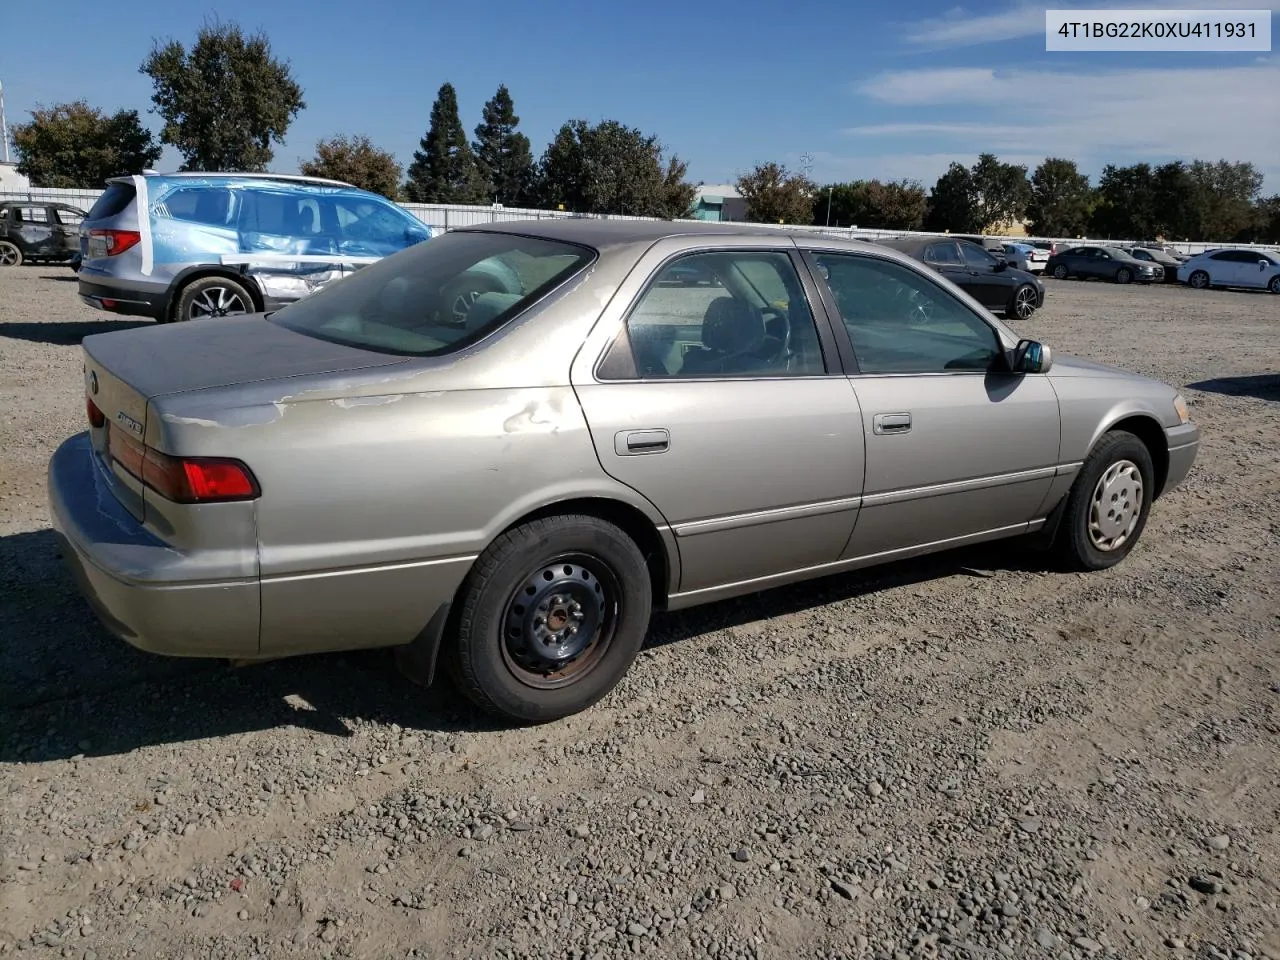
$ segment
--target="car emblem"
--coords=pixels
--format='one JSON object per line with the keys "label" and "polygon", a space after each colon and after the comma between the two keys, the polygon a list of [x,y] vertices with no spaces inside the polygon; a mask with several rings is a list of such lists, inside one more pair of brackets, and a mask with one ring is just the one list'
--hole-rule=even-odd
{"label": "car emblem", "polygon": [[95,396],[98,392],[98,380],[96,375],[96,371],[91,371],[89,375],[89,385],[91,393]]}
{"label": "car emblem", "polygon": [[117,421],[126,427],[137,436],[142,436],[143,432],[143,424],[122,411],[117,413]]}

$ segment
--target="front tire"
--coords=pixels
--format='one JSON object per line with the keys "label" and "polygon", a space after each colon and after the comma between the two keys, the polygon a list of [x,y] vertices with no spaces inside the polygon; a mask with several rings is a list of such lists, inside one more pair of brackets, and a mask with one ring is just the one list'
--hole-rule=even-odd
{"label": "front tire", "polygon": [[1114,566],[1126,557],[1136,544],[1145,528],[1154,492],[1154,472],[1150,451],[1138,437],[1126,431],[1117,430],[1105,434],[1086,459],[1070,492],[1055,544],[1057,554],[1067,568],[1079,571],[1096,571]]}
{"label": "front tire", "polygon": [[531,521],[504,533],[481,554],[461,590],[456,642],[447,650],[446,665],[459,689],[482,710],[519,722],[539,724],[583,711],[608,694],[627,672],[641,648],[648,628],[652,603],[650,574],[643,555],[630,536],[612,524],[590,515],[565,515]]}
{"label": "front tire", "polygon": [[1268,290],[1274,294],[1280,294],[1280,274],[1279,274],[1272,278],[1268,285]]}
{"label": "front tire", "polygon": [[1127,268],[1121,268],[1117,271],[1115,279],[1118,284],[1129,284],[1132,279],[1132,272]]}
{"label": "front tire", "polygon": [[1010,304],[1006,311],[1008,315],[1022,321],[1028,320],[1035,313],[1037,296],[1035,288],[1029,284],[1023,284],[1016,289]]}
{"label": "front tire", "polygon": [[1192,273],[1188,279],[1188,284],[1195,289],[1208,289],[1210,286],[1210,278],[1207,272],[1201,270],[1197,270]]}

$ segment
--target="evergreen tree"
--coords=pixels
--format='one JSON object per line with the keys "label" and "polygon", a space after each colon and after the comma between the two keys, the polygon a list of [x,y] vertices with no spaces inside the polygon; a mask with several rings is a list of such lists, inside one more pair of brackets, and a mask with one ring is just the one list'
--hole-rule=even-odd
{"label": "evergreen tree", "polygon": [[491,99],[484,104],[482,121],[475,129],[476,138],[473,149],[479,174],[485,186],[488,202],[519,207],[529,201],[535,173],[534,162],[528,137],[516,130],[520,118],[515,114],[513,101],[506,85],[501,84]]}
{"label": "evergreen tree", "polygon": [[456,92],[451,83],[446,82],[440,87],[430,114],[430,124],[409,167],[405,193],[411,202],[443,204],[475,204],[484,202],[485,189],[459,117]]}

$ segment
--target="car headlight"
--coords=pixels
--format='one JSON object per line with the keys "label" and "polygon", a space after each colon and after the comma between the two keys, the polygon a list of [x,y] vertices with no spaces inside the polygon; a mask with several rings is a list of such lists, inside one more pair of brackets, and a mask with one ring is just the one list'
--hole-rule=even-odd
{"label": "car headlight", "polygon": [[1174,408],[1179,417],[1181,425],[1189,423],[1190,419],[1187,407],[1185,400],[1181,394],[1175,394],[1173,401]]}

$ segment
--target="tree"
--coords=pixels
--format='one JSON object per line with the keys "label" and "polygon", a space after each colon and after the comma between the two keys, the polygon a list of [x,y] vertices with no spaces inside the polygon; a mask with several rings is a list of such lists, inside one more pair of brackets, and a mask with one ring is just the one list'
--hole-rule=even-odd
{"label": "tree", "polygon": [[29,178],[34,186],[54,188],[101,187],[109,177],[139,173],[159,160],[163,150],[154,140],[151,132],[142,126],[136,110],[121,110],[112,115],[91,107],[83,99],[31,111],[32,121],[13,127],[12,140],[18,158],[17,171]]}
{"label": "tree", "polygon": [[1254,217],[1254,223],[1249,236],[1242,242],[1267,243],[1280,243],[1280,193],[1267,198],[1261,199],[1255,204]]}
{"label": "tree", "polygon": [[541,157],[537,186],[538,201],[551,208],[562,207],[581,213],[605,213],[673,219],[690,215],[696,189],[686,182],[687,164],[674,155],[664,160],[662,146],[657,137],[609,119],[593,126],[581,118],[564,123]]}
{"label": "tree", "polygon": [[[870,180],[829,185],[818,192],[813,202],[813,220],[815,224],[842,226],[858,226],[883,229],[916,230],[922,226],[928,200],[923,187],[916,181],[906,180],[884,183],[878,180]],[[830,203],[830,219],[828,222],[828,199]]]}
{"label": "tree", "polygon": [[925,221],[926,229],[971,233],[983,228],[978,202],[977,189],[970,170],[958,162],[952,162],[947,171],[936,182],[930,193]]}
{"label": "tree", "polygon": [[1177,239],[1183,239],[1200,235],[1200,225],[1205,201],[1191,176],[1187,165],[1179,160],[1161,165],[1153,170],[1151,180],[1153,235]]}
{"label": "tree", "polygon": [[1111,239],[1147,240],[1155,237],[1159,228],[1153,172],[1149,164],[1141,163],[1125,167],[1108,164],[1103,169],[1097,190],[1097,204],[1091,218],[1090,232]]}
{"label": "tree", "polygon": [[409,200],[421,203],[448,204],[476,204],[485,201],[486,190],[459,116],[456,89],[446,81],[439,89],[430,113],[429,126],[409,167],[405,192]]}
{"label": "tree", "polygon": [[391,153],[376,148],[366,136],[336,136],[330,139],[317,141],[315,158],[302,162],[300,172],[307,176],[341,180],[394,200],[398,199],[402,168]]}
{"label": "tree", "polygon": [[203,25],[189,53],[177,40],[155,45],[139,69],[154,81],[153,108],[165,121],[161,141],[177,148],[184,158],[182,170],[263,172],[274,157],[271,143],[281,143],[295,115],[305,107],[301,87],[294,81],[288,61],[276,60],[264,32],[246,36],[238,25],[214,22]]}
{"label": "tree", "polygon": [[1198,196],[1200,211],[1199,238],[1206,240],[1228,241],[1250,228],[1255,216],[1254,205],[1259,195],[1264,177],[1250,162],[1234,163],[1224,160],[1213,162],[1196,160],[1189,165],[1188,174]]}
{"label": "tree", "polygon": [[500,84],[494,96],[483,106],[482,121],[475,129],[476,138],[473,149],[480,176],[485,185],[488,202],[518,207],[530,200],[535,176],[535,168],[528,137],[516,130],[520,118],[515,114],[513,101],[505,84]]}
{"label": "tree", "polygon": [[811,222],[817,189],[816,185],[802,174],[789,172],[784,166],[771,162],[757,166],[737,179],[736,188],[746,202],[748,220],[761,223],[774,223],[805,224]]}
{"label": "tree", "polygon": [[1080,173],[1074,161],[1061,158],[1047,158],[1036,169],[1031,178],[1031,194],[1026,213],[1035,233],[1042,236],[1063,237],[1075,237],[1085,234],[1091,207],[1092,193],[1088,176]]}
{"label": "tree", "polygon": [[975,193],[978,230],[999,230],[1021,220],[1025,214],[1031,195],[1026,166],[1000,162],[994,154],[982,153],[970,171]]}

